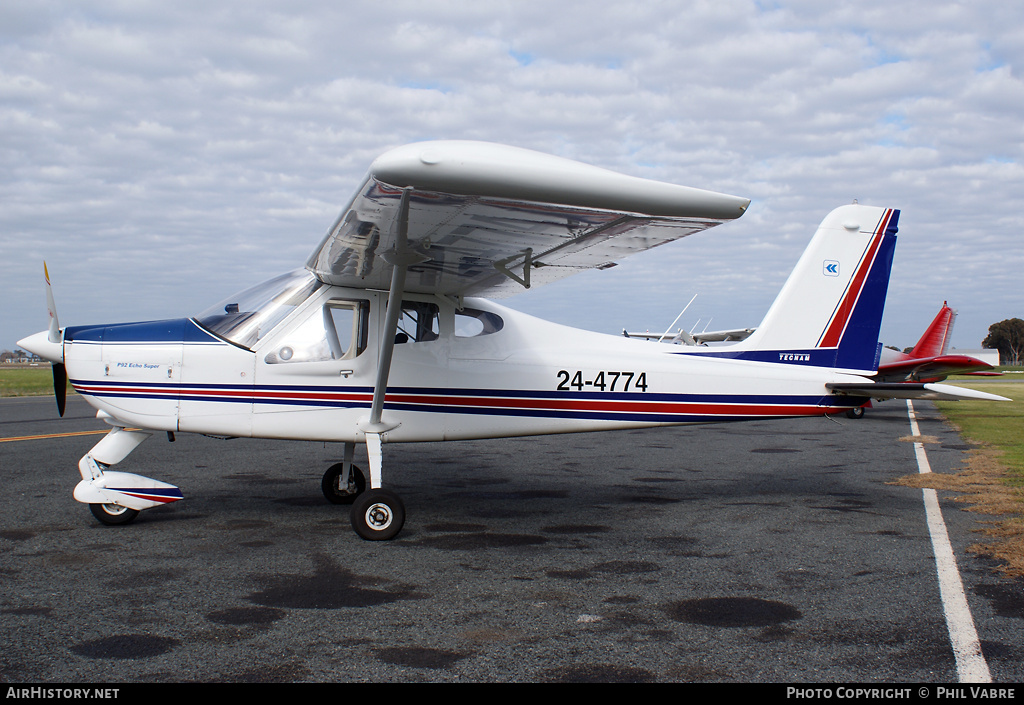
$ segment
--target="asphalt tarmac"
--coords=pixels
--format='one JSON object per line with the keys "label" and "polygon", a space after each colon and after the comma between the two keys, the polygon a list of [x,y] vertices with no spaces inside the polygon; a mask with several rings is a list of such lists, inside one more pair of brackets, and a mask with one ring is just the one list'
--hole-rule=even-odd
{"label": "asphalt tarmac", "polygon": [[[177,484],[186,500],[144,513],[129,527],[103,527],[72,496],[78,461],[102,436],[70,434],[106,429],[76,396],[58,421],[52,398],[0,399],[0,474],[3,490],[0,523],[0,681],[7,683],[272,682],[519,682],[957,683],[957,666],[942,605],[921,491],[892,484],[899,477],[918,472],[905,403],[879,403],[861,420],[819,418],[470,442],[385,446],[385,484],[403,497],[409,518],[401,535],[392,542],[364,542],[350,528],[347,507],[328,504],[320,494],[321,473],[340,458],[341,447],[315,443],[153,436],[116,468]],[[997,684],[1024,680],[1024,583],[1001,577],[992,562],[967,551],[985,518],[940,492],[944,516],[988,669]],[[969,446],[940,419],[932,404],[915,404],[932,471],[951,472],[962,468]]]}

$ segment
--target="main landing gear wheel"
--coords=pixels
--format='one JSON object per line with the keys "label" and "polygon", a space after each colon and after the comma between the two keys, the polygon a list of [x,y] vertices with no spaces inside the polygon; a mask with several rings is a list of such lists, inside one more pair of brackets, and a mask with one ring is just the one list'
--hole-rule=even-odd
{"label": "main landing gear wheel", "polygon": [[121,505],[111,504],[88,504],[93,516],[102,523],[109,526],[124,525],[130,523],[136,519],[140,513],[139,510],[132,509]]}
{"label": "main landing gear wheel", "polygon": [[345,488],[340,487],[341,478],[344,468],[343,463],[337,463],[329,468],[323,476],[321,485],[322,491],[326,499],[333,504],[352,504],[356,497],[364,492],[366,487],[365,477],[360,469],[354,465],[350,465],[350,474],[348,484]]}
{"label": "main landing gear wheel", "polygon": [[863,417],[865,413],[865,408],[862,406],[858,407],[852,407],[846,411],[846,417],[853,419],[858,419]]}
{"label": "main landing gear wheel", "polygon": [[388,540],[394,538],[400,531],[405,521],[405,509],[401,499],[393,492],[383,489],[370,489],[359,495],[353,504],[351,511],[351,522],[357,534],[367,540]]}

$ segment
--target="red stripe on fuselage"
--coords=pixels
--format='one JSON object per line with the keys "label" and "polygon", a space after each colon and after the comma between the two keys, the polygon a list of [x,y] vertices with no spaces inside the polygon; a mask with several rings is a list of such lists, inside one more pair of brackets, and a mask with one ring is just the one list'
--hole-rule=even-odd
{"label": "red stripe on fuselage", "polygon": [[447,406],[507,409],[572,411],[696,415],[791,415],[818,414],[821,407],[806,405],[788,405],[724,403],[619,401],[601,401],[570,399],[535,399],[476,397],[460,397],[421,395],[388,394],[384,403],[403,404],[419,404],[442,408]]}
{"label": "red stripe on fuselage", "polygon": [[[423,411],[432,410],[443,412],[445,408],[523,411],[552,411],[592,413],[647,414],[689,416],[812,416],[843,408],[814,404],[730,402],[666,401],[535,398],[393,393],[386,395],[385,404],[425,407]],[[165,396],[179,396],[182,400],[203,401],[207,399],[213,403],[226,397],[249,401],[255,404],[273,404],[278,401],[307,402],[313,407],[319,402],[340,402],[369,403],[373,395],[363,392],[327,392],[276,390],[228,390],[206,389],[202,390],[146,388],[110,385],[104,386],[78,385],[77,390],[83,394],[139,394]]]}

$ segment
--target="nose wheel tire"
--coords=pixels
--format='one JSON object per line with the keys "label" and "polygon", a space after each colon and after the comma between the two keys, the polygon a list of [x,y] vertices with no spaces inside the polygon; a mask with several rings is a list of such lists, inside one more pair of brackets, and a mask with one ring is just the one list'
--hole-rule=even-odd
{"label": "nose wheel tire", "polygon": [[366,485],[365,477],[360,469],[354,465],[351,466],[349,480],[346,487],[340,487],[341,478],[344,468],[343,463],[337,463],[329,468],[323,476],[321,486],[323,494],[330,503],[339,505],[352,504],[356,497],[365,491]]}
{"label": "nose wheel tire", "polygon": [[109,526],[124,525],[130,523],[136,519],[140,513],[139,510],[132,509],[121,505],[111,504],[88,504],[93,516],[102,523]]}
{"label": "nose wheel tire", "polygon": [[401,499],[393,492],[383,489],[371,489],[362,493],[355,499],[351,511],[351,522],[357,534],[367,540],[390,540],[400,532],[405,520],[405,509]]}

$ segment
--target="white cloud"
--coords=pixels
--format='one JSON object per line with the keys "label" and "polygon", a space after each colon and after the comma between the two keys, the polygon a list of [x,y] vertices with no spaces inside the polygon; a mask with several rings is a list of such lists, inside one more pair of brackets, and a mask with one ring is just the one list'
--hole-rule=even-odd
{"label": "white cloud", "polygon": [[3,287],[0,348],[44,326],[41,259],[49,261],[64,324],[188,315],[230,291],[303,262],[376,155],[397,144],[431,138],[485,139],[540,149],[637,175],[749,196],[754,202],[743,219],[603,272],[577,277],[509,301],[536,314],[612,332],[627,324],[667,325],[693,293],[717,326],[755,326],[825,212],[852,199],[904,209],[883,336],[901,347],[912,343],[944,299],[962,310],[953,344],[975,348],[992,322],[1023,313],[1015,277],[1024,263],[1019,240],[1022,207],[1022,31],[1011,3],[747,2],[543,3],[394,2],[387,9],[325,2],[174,3],[98,2],[6,2],[0,9],[0,267]]}

